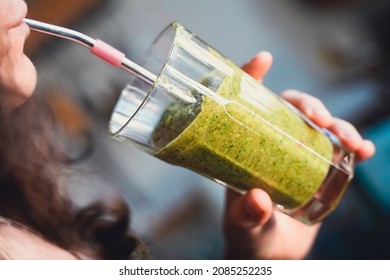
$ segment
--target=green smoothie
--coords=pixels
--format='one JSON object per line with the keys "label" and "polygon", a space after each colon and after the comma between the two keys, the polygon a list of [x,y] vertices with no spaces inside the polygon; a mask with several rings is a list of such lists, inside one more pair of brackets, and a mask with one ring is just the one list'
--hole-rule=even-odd
{"label": "green smoothie", "polygon": [[[239,190],[243,191],[253,188],[262,188],[270,195],[274,203],[279,204],[288,209],[293,209],[307,202],[318,189],[325,177],[329,169],[333,153],[333,146],[327,137],[309,126],[297,115],[280,101],[278,97],[259,84],[232,64],[233,74],[223,78],[216,94],[227,100],[225,104],[220,104],[203,94],[198,103],[185,106],[174,103],[166,112],[162,118],[153,135],[154,145],[160,149],[155,156],[167,162],[187,168],[211,178],[219,180]],[[207,85],[211,80],[207,79],[203,84]]]}

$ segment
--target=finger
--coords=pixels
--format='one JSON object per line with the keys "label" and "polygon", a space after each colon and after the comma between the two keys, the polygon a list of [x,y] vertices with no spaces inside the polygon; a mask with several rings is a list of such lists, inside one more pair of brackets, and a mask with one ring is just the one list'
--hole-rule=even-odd
{"label": "finger", "polygon": [[352,124],[344,120],[339,119],[334,117],[333,122],[333,123],[328,129],[336,135],[340,140],[345,147],[355,152],[356,152],[363,148],[363,145],[364,141],[361,135],[360,134]]}
{"label": "finger", "polygon": [[356,156],[356,161],[358,162],[366,160],[373,156],[375,153],[375,146],[372,141],[363,139],[362,137],[355,127],[347,121],[335,118],[334,119],[334,124],[328,129],[338,136],[343,145],[347,148],[355,152]]}
{"label": "finger", "polygon": [[264,191],[260,189],[253,189],[248,191],[244,197],[244,205],[247,212],[248,218],[252,218],[256,225],[262,225],[266,223],[270,218],[272,214],[273,210],[273,204],[268,194]]}
{"label": "finger", "polygon": [[254,56],[251,60],[242,67],[242,69],[258,81],[261,81],[264,77],[270,68],[272,64],[273,59],[271,54],[268,52],[263,51]]}
{"label": "finger", "polygon": [[323,103],[317,98],[308,94],[304,93],[294,90],[286,90],[280,96],[293,105],[298,109],[312,121],[319,126],[326,128],[333,124],[333,120],[332,116]]}
{"label": "finger", "polygon": [[272,214],[273,208],[272,202],[270,198],[267,193],[260,189],[252,189],[244,195],[237,194],[229,190],[228,197],[228,202],[229,207],[228,212],[228,218],[229,222],[237,226],[248,228],[264,225],[270,218]]}
{"label": "finger", "polygon": [[375,154],[375,149],[376,151],[374,144],[369,140],[363,140],[363,142],[361,146],[356,152],[356,160],[357,162],[366,160],[370,158]]}

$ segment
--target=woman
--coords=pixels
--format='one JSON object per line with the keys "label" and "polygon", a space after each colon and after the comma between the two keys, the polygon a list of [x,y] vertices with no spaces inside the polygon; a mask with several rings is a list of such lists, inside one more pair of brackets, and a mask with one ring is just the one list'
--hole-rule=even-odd
{"label": "woman", "polygon": [[32,259],[103,258],[144,258],[144,252],[140,242],[127,233],[128,217],[128,208],[120,198],[94,205],[76,212],[71,202],[63,194],[63,189],[58,183],[66,156],[57,143],[62,135],[57,135],[62,131],[52,114],[48,104],[30,97],[36,85],[36,70],[32,63],[23,53],[24,42],[29,34],[29,28],[22,22],[28,10],[25,2],[20,0],[0,0],[0,7],[0,258]]}
{"label": "woman", "polygon": [[[36,72],[32,63],[23,53],[24,42],[29,33],[28,27],[22,22],[27,10],[26,4],[21,0],[0,0],[0,164],[0,258],[17,259],[53,259],[100,258],[117,259],[146,257],[146,252],[141,243],[127,232],[128,219],[128,209],[122,200],[118,199],[96,204],[80,211],[74,210],[71,203],[64,195],[58,181],[59,171],[63,164],[65,155],[55,144],[49,133],[59,125],[49,120],[50,107],[36,102],[31,96],[36,84]],[[259,189],[253,189],[243,196],[227,191],[226,212],[224,219],[224,230],[226,237],[226,258],[259,259],[302,258],[309,252],[320,225],[309,227],[280,213],[273,211],[271,200],[265,192]],[[373,156],[374,147],[371,142],[363,139],[352,125],[332,117],[320,101],[308,95],[294,91],[286,91],[282,96],[301,110],[317,124],[330,130],[337,134],[345,145],[356,153],[360,161]],[[272,64],[272,57],[266,51],[257,55],[242,68],[260,82]]]}

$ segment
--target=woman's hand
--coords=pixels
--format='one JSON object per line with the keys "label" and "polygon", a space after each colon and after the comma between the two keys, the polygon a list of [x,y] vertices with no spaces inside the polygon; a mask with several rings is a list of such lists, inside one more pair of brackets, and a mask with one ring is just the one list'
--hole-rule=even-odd
{"label": "woman's hand", "polygon": [[[227,191],[225,216],[224,221],[224,231],[226,239],[226,257],[230,259],[302,259],[308,254],[316,238],[320,225],[308,226],[282,213],[273,210],[272,202],[267,193],[260,189],[252,189],[244,195],[240,195],[230,190]],[[289,90],[282,93],[282,97],[300,110],[316,124],[329,130],[338,136],[344,145],[355,153],[358,161],[366,160],[374,154],[375,148],[372,142],[368,140],[364,140],[354,127],[348,122],[332,117],[321,101],[310,95],[293,90]],[[243,70],[260,82],[268,71],[272,63],[272,56],[266,52],[261,52],[249,62],[243,66]]]}

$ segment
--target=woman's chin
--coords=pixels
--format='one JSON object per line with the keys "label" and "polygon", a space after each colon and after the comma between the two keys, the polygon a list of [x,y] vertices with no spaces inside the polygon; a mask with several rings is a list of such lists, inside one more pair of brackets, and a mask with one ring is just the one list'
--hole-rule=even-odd
{"label": "woman's chin", "polygon": [[23,66],[23,70],[17,82],[15,93],[15,94],[19,95],[19,100],[22,100],[21,104],[22,103],[27,99],[34,93],[37,83],[37,74],[35,66],[33,64],[30,59],[26,56],[25,55]]}
{"label": "woman's chin", "polygon": [[11,112],[23,104],[26,100],[32,96],[35,90],[37,82],[37,74],[35,68],[31,62],[26,64],[25,65],[24,70],[21,74],[17,80],[10,85],[5,88],[0,86],[0,94],[2,98],[0,105],[0,116],[7,114]]}
{"label": "woman's chin", "polygon": [[21,85],[22,88],[21,91],[26,98],[30,97],[34,92],[37,84],[37,72],[35,67],[31,61],[26,55],[25,58],[25,69],[24,73],[23,82]]}

